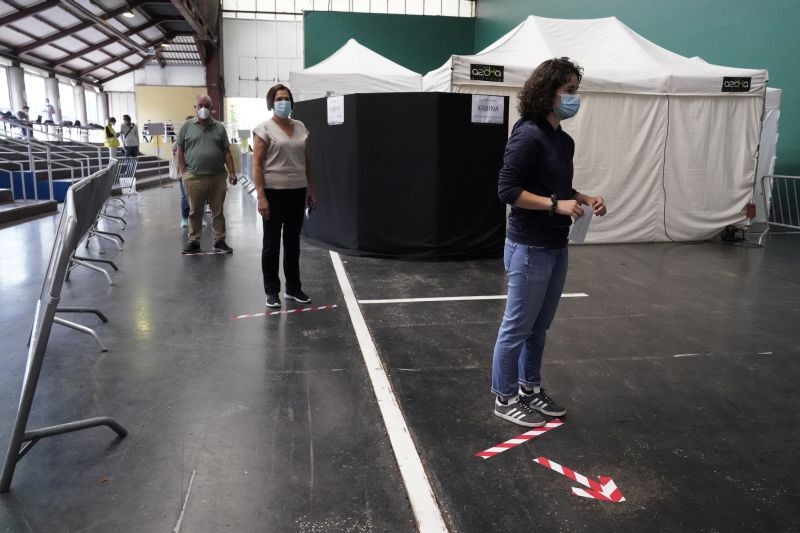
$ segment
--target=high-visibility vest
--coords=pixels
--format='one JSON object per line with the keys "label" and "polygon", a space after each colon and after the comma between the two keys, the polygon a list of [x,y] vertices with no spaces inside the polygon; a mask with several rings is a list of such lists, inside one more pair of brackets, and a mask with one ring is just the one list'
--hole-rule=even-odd
{"label": "high-visibility vest", "polygon": [[115,148],[120,146],[120,142],[114,129],[109,123],[105,127],[105,140],[104,147],[113,147]]}

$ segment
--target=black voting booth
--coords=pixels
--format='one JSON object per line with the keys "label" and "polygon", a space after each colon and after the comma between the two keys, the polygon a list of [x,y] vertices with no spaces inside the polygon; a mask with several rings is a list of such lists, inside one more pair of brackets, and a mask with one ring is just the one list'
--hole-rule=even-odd
{"label": "black voting booth", "polygon": [[329,125],[326,98],[295,103],[293,117],[303,122],[310,132],[309,143],[313,156],[319,202],[318,210],[305,221],[304,232],[306,238],[324,247],[335,249],[347,254],[408,259],[437,260],[495,256],[502,255],[505,226],[505,208],[498,199],[497,182],[508,131],[508,97],[505,100],[503,124],[472,123],[472,95],[449,93],[382,93],[344,95],[344,122],[338,125]]}

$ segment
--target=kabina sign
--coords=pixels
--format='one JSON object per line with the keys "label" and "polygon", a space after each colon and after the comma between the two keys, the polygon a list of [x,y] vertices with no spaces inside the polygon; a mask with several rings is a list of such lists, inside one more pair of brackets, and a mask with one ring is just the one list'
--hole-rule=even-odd
{"label": "kabina sign", "polygon": [[504,78],[504,66],[470,64],[470,79],[475,80],[493,82],[503,82]]}

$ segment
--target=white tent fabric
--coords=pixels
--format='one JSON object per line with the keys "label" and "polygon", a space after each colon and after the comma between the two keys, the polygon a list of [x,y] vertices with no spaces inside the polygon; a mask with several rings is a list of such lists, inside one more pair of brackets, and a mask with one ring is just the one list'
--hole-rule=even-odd
{"label": "white tent fabric", "polygon": [[421,75],[409,70],[362,45],[354,39],[350,39],[347,43],[325,60],[299,72],[290,72],[290,85],[295,101],[301,101],[333,95],[361,93],[407,92],[419,92],[421,88]]}
{"label": "white tent fabric", "polygon": [[779,136],[778,129],[781,107],[782,90],[775,88],[767,88],[765,111],[759,148],[759,156],[757,174],[758,179],[755,185],[756,222],[767,222],[768,216],[767,206],[771,198],[771,190],[763,191],[761,177],[774,174],[777,144]]}
{"label": "white tent fabric", "polygon": [[[585,69],[580,89],[582,101],[578,116],[561,124],[576,140],[574,188],[586,193],[605,196],[610,214],[593,222],[586,242],[637,242],[705,240],[727,225],[743,221],[745,205],[752,196],[767,71],[723,67],[680,56],[644,39],[614,17],[588,20],[560,20],[532,16],[483,51],[471,56],[454,55],[443,67],[427,74],[423,83],[425,90],[507,95],[515,103],[518,92],[538,63],[553,57],[568,56]],[[495,81],[481,79],[481,67],[494,67]],[[516,105],[510,105],[510,124],[517,120]]]}

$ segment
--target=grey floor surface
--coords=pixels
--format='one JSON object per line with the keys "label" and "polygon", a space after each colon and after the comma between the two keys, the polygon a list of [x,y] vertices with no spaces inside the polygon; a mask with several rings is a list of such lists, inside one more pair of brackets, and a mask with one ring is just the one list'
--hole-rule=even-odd
{"label": "grey floor surface", "polygon": [[[451,532],[526,531],[800,531],[800,482],[797,478],[800,392],[800,236],[774,237],[764,249],[742,248],[716,242],[572,247],[566,292],[587,292],[588,298],[564,299],[550,332],[544,366],[545,386],[569,411],[564,426],[486,461],[473,454],[525,431],[493,416],[489,382],[491,353],[504,305],[502,301],[366,304],[361,307]],[[102,354],[91,338],[55,325],[31,417],[31,428],[102,414],[115,417],[131,431],[120,441],[105,427],[43,440],[20,462],[10,494],[0,495],[0,531],[175,531],[204,531],[414,532],[414,518],[327,251],[304,245],[302,260],[304,287],[317,305],[336,304],[336,309],[237,319],[236,315],[264,312],[259,258],[261,233],[252,200],[234,187],[228,198],[228,234],[234,255],[182,257],[176,188],[146,191],[131,207],[124,252],[93,242],[89,252],[117,261],[113,287],[96,273],[77,269],[64,290],[63,305],[98,307],[110,317],[108,325],[84,316],[78,320],[94,328],[111,350]],[[47,217],[0,231],[0,449],[5,450],[15,414],[26,356],[25,344],[58,218]],[[424,263],[342,257],[358,299],[405,298],[504,294],[505,284],[501,260]],[[571,481],[532,462],[541,455],[588,476],[611,475],[627,499],[617,505],[571,495]]]}

